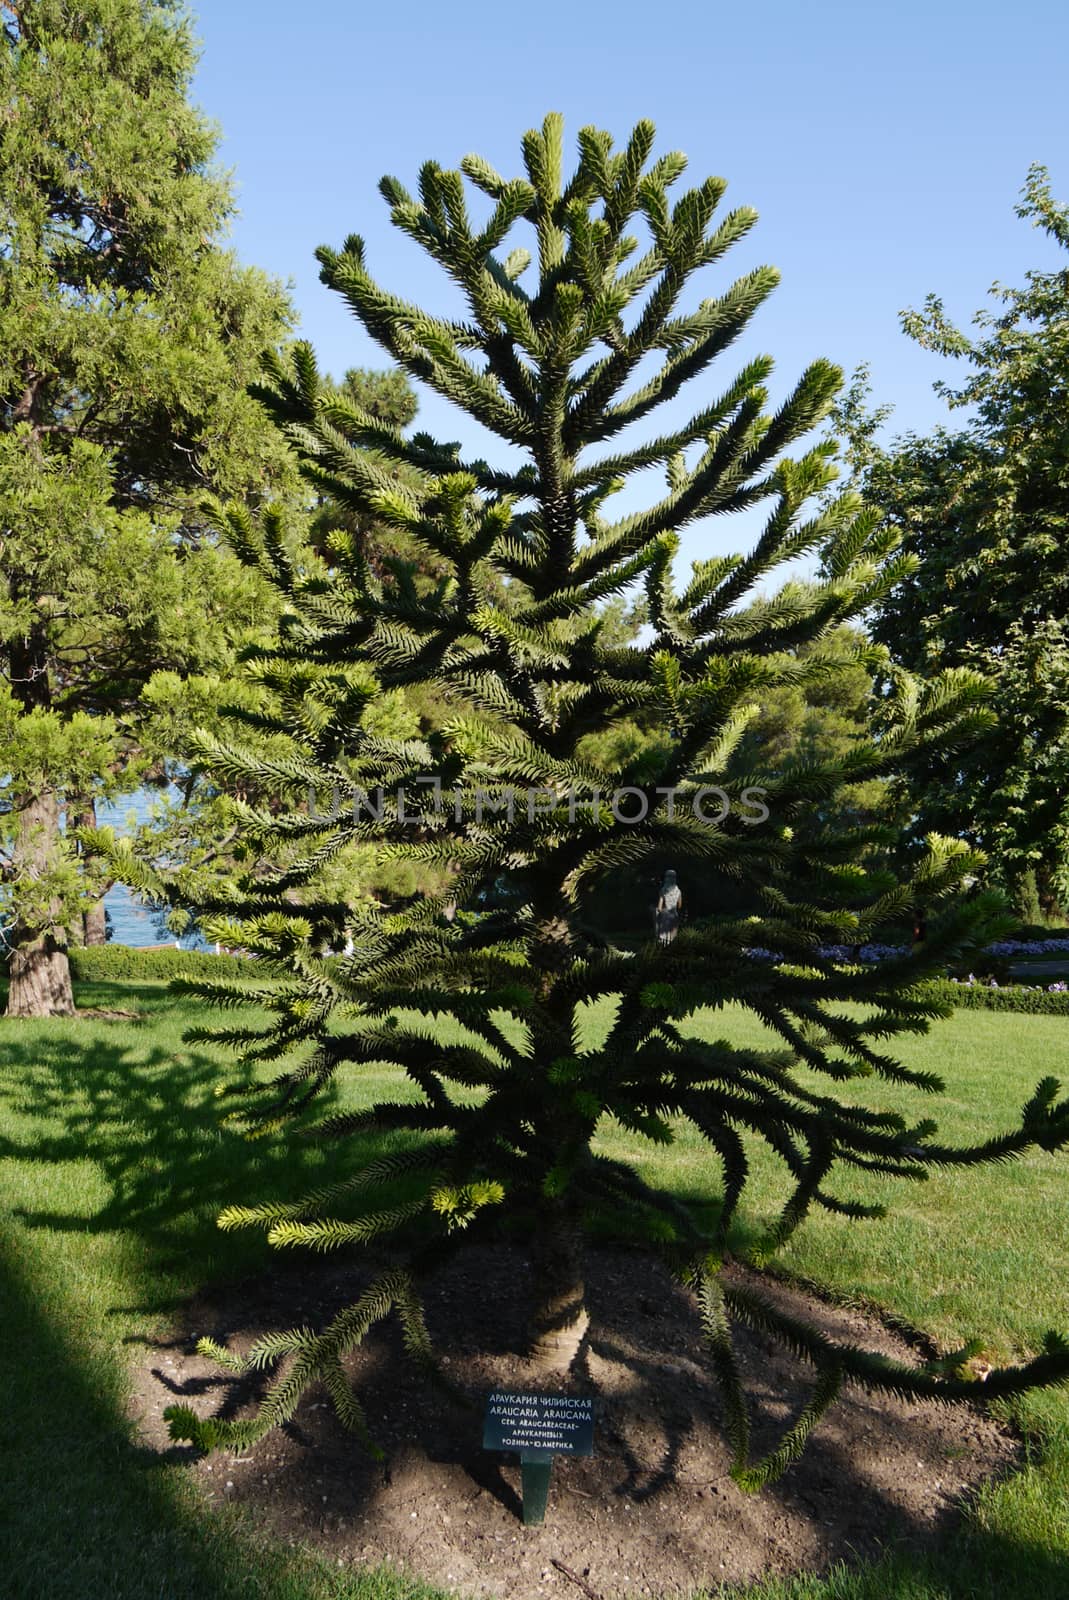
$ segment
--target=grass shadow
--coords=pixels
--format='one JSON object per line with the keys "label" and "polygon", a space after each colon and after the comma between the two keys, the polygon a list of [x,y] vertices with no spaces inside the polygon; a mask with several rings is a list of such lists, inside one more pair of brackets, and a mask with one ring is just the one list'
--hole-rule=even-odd
{"label": "grass shadow", "polygon": [[[338,1172],[339,1158],[289,1135],[252,1143],[224,1125],[216,1088],[232,1074],[211,1052],[184,1047],[179,1034],[196,1013],[156,986],[96,985],[80,988],[79,999],[94,1006],[145,1010],[145,1021],[60,1020],[45,1024],[0,1026],[0,1157],[13,1171],[11,1222],[0,1253],[5,1409],[0,1432],[8,1459],[2,1519],[7,1525],[4,1594],[66,1600],[97,1594],[103,1599],[304,1600],[326,1595],[393,1596],[419,1592],[402,1580],[368,1574],[337,1580],[239,1537],[226,1516],[205,1518],[174,1459],[145,1459],[130,1443],[114,1351],[134,1312],[167,1310],[195,1285],[274,1264],[260,1234],[221,1235],[214,1221],[223,1204],[292,1198]],[[985,1600],[1017,1594],[1060,1600],[1069,1594],[1069,1555],[1026,1533],[1036,1520],[1004,1514],[1000,1526],[977,1526],[953,1537],[945,1556],[897,1561],[757,1593],[793,1600]],[[140,1249],[111,1280],[113,1335],[89,1326],[95,1310],[52,1290],[51,1261],[60,1248],[76,1256],[83,1236],[131,1238]],[[1069,1465],[1050,1468],[1048,1502],[1069,1506]],[[354,1166],[382,1144],[371,1140],[342,1158]],[[121,1307],[123,1293],[142,1296],[144,1305]],[[710,1198],[691,1186],[687,1197],[708,1207]],[[109,1357],[86,1353],[92,1336]]]}
{"label": "grass shadow", "polygon": [[[269,1139],[251,1138],[225,1118],[234,1103],[219,1099],[219,1089],[233,1079],[233,1070],[209,1052],[184,1046],[180,1036],[192,1015],[172,1000],[151,1005],[146,1021],[65,1020],[35,1025],[33,1035],[0,1028],[0,1157],[21,1164],[23,1197],[13,1210],[27,1228],[94,1234],[129,1231],[151,1248],[159,1262],[182,1276],[186,1267],[199,1279],[241,1270],[266,1256],[262,1233],[223,1235],[215,1227],[218,1212],[227,1204],[293,1199],[321,1181],[325,1170],[340,1176],[383,1147],[382,1139],[349,1140],[342,1152],[301,1138],[300,1119]],[[338,1099],[332,1086],[316,1102],[316,1120]],[[115,986],[94,985],[93,1002],[115,998],[101,992]]]}
{"label": "grass shadow", "polygon": [[11,1600],[160,1600],[371,1600],[430,1600],[431,1591],[385,1573],[332,1572],[302,1552],[270,1547],[233,1513],[206,1516],[180,1464],[133,1449],[124,1412],[120,1367],[79,1347],[77,1307],[69,1307],[66,1319],[55,1316],[55,1300],[43,1292],[48,1253],[32,1249],[15,1225],[0,1233],[0,1297],[5,1335],[0,1352],[0,1374],[5,1400],[0,1430],[4,1472],[2,1593]]}

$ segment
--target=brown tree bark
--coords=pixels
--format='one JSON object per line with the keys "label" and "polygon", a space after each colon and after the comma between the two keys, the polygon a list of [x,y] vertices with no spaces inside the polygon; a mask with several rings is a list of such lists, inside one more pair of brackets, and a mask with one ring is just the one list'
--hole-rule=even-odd
{"label": "brown tree bark", "polygon": [[106,944],[106,910],[102,900],[91,905],[83,914],[84,943],[88,946],[100,946]]}
{"label": "brown tree bark", "polygon": [[532,1258],[535,1304],[531,1327],[530,1358],[536,1369],[548,1376],[565,1377],[577,1355],[589,1326],[578,1234],[565,1216],[549,1210],[540,1224],[532,1246]]}
{"label": "brown tree bark", "polygon": [[[35,907],[32,914],[18,913],[10,930],[8,963],[9,991],[6,1015],[10,1017],[42,1017],[73,1014],[75,1009],[67,950],[67,935],[60,901]],[[11,867],[15,883],[32,884],[50,871],[61,849],[60,808],[57,792],[44,781],[10,797],[17,820]],[[43,621],[36,623],[24,637],[10,640],[7,650],[11,689],[26,711],[50,709],[51,699],[46,630]],[[13,600],[19,599],[18,579],[13,575],[8,579]]]}
{"label": "brown tree bark", "polygon": [[[42,1017],[73,1014],[75,1010],[61,904],[55,901],[35,926],[17,918],[11,933],[11,948],[8,959],[9,991],[6,1015],[10,1017]],[[39,879],[51,868],[60,845],[59,806],[54,790],[45,789],[18,805],[18,827],[13,852],[13,867],[17,878]]]}

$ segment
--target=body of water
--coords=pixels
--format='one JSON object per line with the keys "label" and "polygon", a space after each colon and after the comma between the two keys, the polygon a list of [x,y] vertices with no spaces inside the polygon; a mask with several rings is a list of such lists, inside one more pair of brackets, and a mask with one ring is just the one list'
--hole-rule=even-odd
{"label": "body of water", "polygon": [[[164,925],[162,915],[148,907],[124,885],[116,885],[106,894],[104,903],[109,917],[109,941],[130,946],[141,947],[176,941],[175,936]],[[100,804],[97,808],[98,824],[112,826],[119,836],[128,836],[137,825],[149,820],[153,803],[161,798],[161,790],[139,790],[112,804]],[[182,948],[209,948],[198,934],[181,940]]]}

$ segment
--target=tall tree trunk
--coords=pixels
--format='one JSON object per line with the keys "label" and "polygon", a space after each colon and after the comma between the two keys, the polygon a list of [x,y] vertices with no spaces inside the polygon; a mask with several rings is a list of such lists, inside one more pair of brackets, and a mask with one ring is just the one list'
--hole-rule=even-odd
{"label": "tall tree trunk", "polygon": [[104,902],[98,900],[85,911],[83,918],[84,934],[84,941],[87,946],[102,945],[106,943],[107,935],[106,912]]}
{"label": "tall tree trunk", "polygon": [[564,1378],[578,1353],[589,1324],[578,1234],[566,1216],[550,1209],[541,1221],[532,1248],[535,1305],[531,1328],[530,1358],[535,1367],[548,1376],[554,1375]]}
{"label": "tall tree trunk", "polygon": [[[102,945],[106,943],[106,914],[104,902],[100,900],[90,905],[82,914],[81,938],[74,941],[85,946]],[[69,797],[67,803],[68,828],[79,827],[95,828],[97,824],[95,801],[91,795]]]}
{"label": "tall tree trunk", "polygon": [[[10,1017],[42,1017],[75,1013],[62,904],[58,900],[36,908],[32,916],[16,915],[8,960],[9,992],[6,1014]],[[61,847],[58,800],[53,790],[44,789],[18,804],[18,829],[12,853],[16,880],[27,884],[41,879],[51,871]]]}
{"label": "tall tree trunk", "polygon": [[[59,797],[44,776],[10,798],[17,821],[12,853],[12,877],[15,889],[15,916],[9,935],[7,1016],[14,1017],[39,1017],[74,1014],[74,1005],[62,903],[58,898],[42,902],[34,893],[34,885],[47,878],[62,852]],[[11,689],[27,714],[51,709],[51,695],[47,634],[44,622],[39,619],[23,637],[10,640],[7,649]],[[13,602],[20,599],[18,577],[14,573],[8,579]]]}

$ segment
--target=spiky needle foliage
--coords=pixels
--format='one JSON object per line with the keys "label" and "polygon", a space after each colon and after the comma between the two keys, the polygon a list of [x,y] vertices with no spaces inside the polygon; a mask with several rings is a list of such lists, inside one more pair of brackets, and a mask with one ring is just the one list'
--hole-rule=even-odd
{"label": "spiky needle foliage", "polygon": [[[254,1361],[295,1356],[253,1423],[227,1424],[173,1411],[172,1432],[207,1444],[249,1439],[291,1413],[305,1384],[320,1378],[351,1426],[363,1422],[338,1360],[390,1308],[399,1310],[411,1350],[431,1361],[417,1295],[421,1275],[466,1241],[527,1231],[534,1261],[533,1353],[549,1373],[570,1363],[586,1328],[581,1241],[592,1222],[650,1242],[695,1289],[727,1408],[738,1481],[756,1487],[793,1458],[845,1379],[911,1396],[974,1396],[963,1352],[938,1367],[911,1367],[831,1342],[723,1274],[753,1139],[763,1139],[788,1170],[794,1190],[752,1257],[766,1259],[817,1205],[854,1219],[874,1215],[837,1186],[851,1169],[922,1181],[935,1168],[1003,1159],[1069,1141],[1069,1105],[1044,1081],[1013,1131],[969,1150],[938,1144],[934,1125],[840,1101],[834,1086],[871,1075],[934,1093],[939,1078],[901,1067],[891,1047],[941,1013],[921,984],[970,936],[957,895],[976,860],[959,842],[934,838],[911,883],[890,883],[865,867],[869,835],[791,826],[843,786],[902,771],[926,748],[975,738],[985,725],[983,681],[961,670],[922,684],[901,674],[870,735],[839,759],[740,777],[729,760],[764,690],[843,669],[843,651],[822,653],[819,642],[873,605],[908,569],[876,515],[850,496],[812,503],[833,478],[827,444],[785,455],[823,417],[841,378],[826,361],[813,363],[778,410],[767,409],[768,359],[756,357],[722,389],[705,376],[775,285],[776,273],[760,267],[687,310],[683,290],[753,227],[752,210],[719,211],[725,183],[713,178],[669,200],[686,164],[678,153],[652,159],[654,128],[642,121],[619,152],[604,132],[582,129],[575,171],[563,174],[560,118],[523,137],[525,176],[507,179],[473,156],[456,172],[425,164],[416,198],[390,177],[381,186],[395,223],[442,265],[467,302],[462,320],[434,316],[377,286],[358,237],[320,255],[323,277],[397,362],[511,447],[496,467],[421,434],[409,439],[320,384],[310,349],[272,368],[260,395],[296,449],[308,479],[364,522],[395,528],[447,574],[430,594],[402,568],[373,572],[357,534],[335,537],[330,579],[301,577],[275,525],[229,512],[232,543],[285,592],[286,624],[278,646],[254,665],[278,693],[278,728],[301,731],[303,751],[272,774],[294,797],[289,815],[245,817],[262,859],[271,840],[304,841],[304,864],[242,882],[204,908],[215,936],[265,958],[250,996],[274,1013],[268,1026],[212,1030],[254,1062],[278,1061],[279,1075],[250,1092],[249,1115],[262,1130],[305,1109],[340,1070],[393,1064],[409,1085],[396,1100],[321,1121],[317,1135],[341,1144],[388,1131],[387,1153],[298,1204],[228,1209],[220,1226],[264,1225],[278,1247],[369,1245],[388,1262],[361,1300],[318,1335],[304,1329],[258,1346]],[[713,864],[753,887],[759,914],[684,927],[672,943],[622,952],[583,912],[600,877],[666,865]],[[456,910],[430,898],[401,911],[292,902],[292,891],[349,840],[451,869]],[[766,1462],[749,1464],[747,1409],[731,1341],[738,1321],[775,1333],[816,1367],[813,1398]],[[723,1171],[723,1203],[712,1234],[681,1204],[593,1146],[603,1117],[664,1145],[689,1121]],[[446,725],[424,739],[391,743],[361,727],[368,691],[349,679],[353,662],[372,663],[384,688],[431,684],[453,709]],[[766,519],[750,554],[700,561],[681,591],[672,578],[679,531],[691,523],[757,507]],[[926,949],[865,971],[824,958],[821,946],[859,943],[922,899],[934,921]],[[630,716],[656,717],[667,731],[657,773],[600,770],[589,740]],[[687,1014],[731,1002],[749,1007],[783,1042],[767,1052],[692,1038]],[[611,649],[602,640],[598,603],[642,581],[652,623],[646,644]],[[989,1374],[984,1393],[1006,1394],[1067,1375],[1069,1352],[1055,1336],[1029,1364]],[[640,443],[634,428],[689,386],[701,392],[695,415]],[[198,754],[222,782],[240,783],[252,760],[239,746],[203,740]],[[613,517],[611,495],[651,467],[665,470],[663,495]],[[784,561],[821,549],[823,581],[766,586]],[[188,986],[214,1003],[244,1005],[251,988],[225,980]],[[355,952],[335,965],[319,953],[347,927]],[[330,815],[301,808],[307,789],[343,797]],[[749,783],[764,788],[765,822],[744,801]],[[728,811],[699,793],[715,784],[728,791]],[[464,179],[489,202],[469,212]]]}

